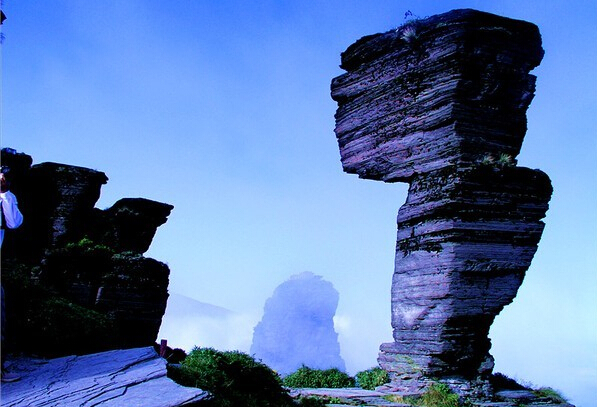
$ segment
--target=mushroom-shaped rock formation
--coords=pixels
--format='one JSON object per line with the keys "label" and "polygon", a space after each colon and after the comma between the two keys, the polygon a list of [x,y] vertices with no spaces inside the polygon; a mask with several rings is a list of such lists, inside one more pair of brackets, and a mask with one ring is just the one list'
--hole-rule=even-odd
{"label": "mushroom-shaped rock formation", "polygon": [[362,38],[343,52],[341,67],[348,72],[332,80],[332,97],[338,104],[335,129],[344,170],[362,178],[394,182],[408,182],[410,186],[406,202],[399,210],[395,266],[391,292],[392,322],[394,342],[380,345],[379,364],[390,373],[393,388],[403,392],[420,391],[435,377],[450,383],[461,393],[488,392],[487,379],[493,368],[488,332],[496,315],[513,300],[535,253],[544,227],[543,221],[552,191],[550,179],[541,171],[515,166],[526,131],[526,111],[534,95],[535,77],[529,73],[542,59],[541,37],[536,25],[473,10],[455,10],[444,14],[409,22],[395,30]]}

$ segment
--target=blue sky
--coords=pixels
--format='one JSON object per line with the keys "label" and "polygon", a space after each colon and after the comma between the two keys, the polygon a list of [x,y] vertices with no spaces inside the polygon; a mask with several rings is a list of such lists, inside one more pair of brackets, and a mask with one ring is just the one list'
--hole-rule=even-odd
{"label": "blue sky", "polygon": [[167,224],[160,228],[148,255],[168,263],[172,271],[170,290],[245,315],[244,322],[229,329],[235,345],[248,352],[252,327],[260,319],[264,302],[287,277],[308,270],[332,282],[340,294],[337,323],[343,355],[352,373],[374,365],[380,343],[391,340],[389,292],[393,267],[396,213],[406,198],[406,185],[361,180],[342,171],[333,128],[336,105],[329,96],[330,79],[341,74],[339,54],[360,37],[391,29],[403,23],[405,11],[423,17],[459,8],[473,8],[537,23],[543,36],[544,60],[534,72],[538,77],[536,96],[528,112],[528,130],[518,164],[544,170],[552,179],[554,191],[541,244],[516,300],[499,315],[491,331],[496,370],[525,381],[558,388],[580,406],[597,405],[591,396],[597,393],[597,218],[597,4],[593,1],[453,1],[409,0],[330,1],[153,0],[59,1],[3,0],[7,19],[3,25],[2,64],[2,144],[32,155],[35,162],[53,161],[99,169],[110,177],[97,207],[106,208],[122,197],[147,197],[176,206]]}

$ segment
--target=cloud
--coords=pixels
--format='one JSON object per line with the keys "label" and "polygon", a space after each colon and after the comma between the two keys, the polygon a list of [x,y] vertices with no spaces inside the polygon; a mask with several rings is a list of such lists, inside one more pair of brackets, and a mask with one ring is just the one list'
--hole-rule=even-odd
{"label": "cloud", "polygon": [[341,348],[341,354],[346,363],[347,372],[352,375],[364,370],[377,366],[377,360],[380,344],[384,342],[388,342],[392,341],[391,335],[385,325],[380,326],[376,318],[367,318],[366,316],[338,314],[334,318],[334,322]]}
{"label": "cloud", "polygon": [[191,298],[176,294],[171,294],[157,339],[167,339],[170,347],[183,349],[188,352],[194,347],[211,347],[220,350],[237,350],[248,352],[251,342],[253,326],[257,323],[259,316],[250,312],[239,313],[217,306],[200,302]]}

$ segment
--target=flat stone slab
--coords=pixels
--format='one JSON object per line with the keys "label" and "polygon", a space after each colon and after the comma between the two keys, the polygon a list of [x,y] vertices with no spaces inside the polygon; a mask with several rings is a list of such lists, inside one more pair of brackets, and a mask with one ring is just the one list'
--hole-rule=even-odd
{"label": "flat stone slab", "polygon": [[158,356],[152,347],[118,350],[82,356],[71,356],[47,360],[24,358],[11,360],[9,366],[10,372],[21,376],[21,380],[10,383],[2,383],[0,404],[4,407],[92,407],[142,407],[168,407],[193,406],[202,400],[209,398],[209,393],[200,389],[180,386],[166,376],[166,361]]}
{"label": "flat stone slab", "polygon": [[530,400],[534,400],[538,398],[533,392],[526,390],[508,390],[504,391],[500,391],[496,393],[496,396],[504,399],[525,400],[529,401]]}
{"label": "flat stone slab", "polygon": [[[300,396],[305,397],[316,397],[331,400],[328,406],[337,407],[357,406],[364,407],[412,407],[412,404],[401,403],[397,401],[392,401],[384,397],[391,396],[399,396],[402,394],[396,392],[380,391],[373,391],[356,388],[343,388],[339,389],[327,388],[298,388],[296,389],[291,389],[291,396],[295,398]],[[517,407],[521,405],[521,400],[527,400],[531,402],[523,404],[528,407],[574,407],[572,404],[555,402],[537,397],[531,391],[504,391],[497,394],[504,401],[481,401],[469,400],[471,407]]]}
{"label": "flat stone slab", "polygon": [[365,390],[360,388],[301,388],[291,390],[291,396],[296,397],[300,396],[307,397],[311,396],[321,398],[333,399],[333,404],[329,404],[335,407],[360,405],[358,406],[391,407],[413,407],[409,404],[400,403],[387,400],[383,397],[397,393],[382,392],[369,390]]}

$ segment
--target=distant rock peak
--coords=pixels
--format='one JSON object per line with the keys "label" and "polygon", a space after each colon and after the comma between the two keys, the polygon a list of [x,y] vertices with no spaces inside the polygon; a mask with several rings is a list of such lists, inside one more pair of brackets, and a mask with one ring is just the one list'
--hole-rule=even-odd
{"label": "distant rock peak", "polygon": [[334,329],[333,319],[338,305],[339,295],[331,282],[325,281],[322,277],[309,272],[304,272],[291,277],[276,288],[272,296],[266,301],[263,318],[254,329],[253,341],[250,352],[281,374],[286,375],[294,372],[303,365],[316,369],[336,368],[345,371],[345,364],[340,355],[340,346],[338,340],[338,335]]}

